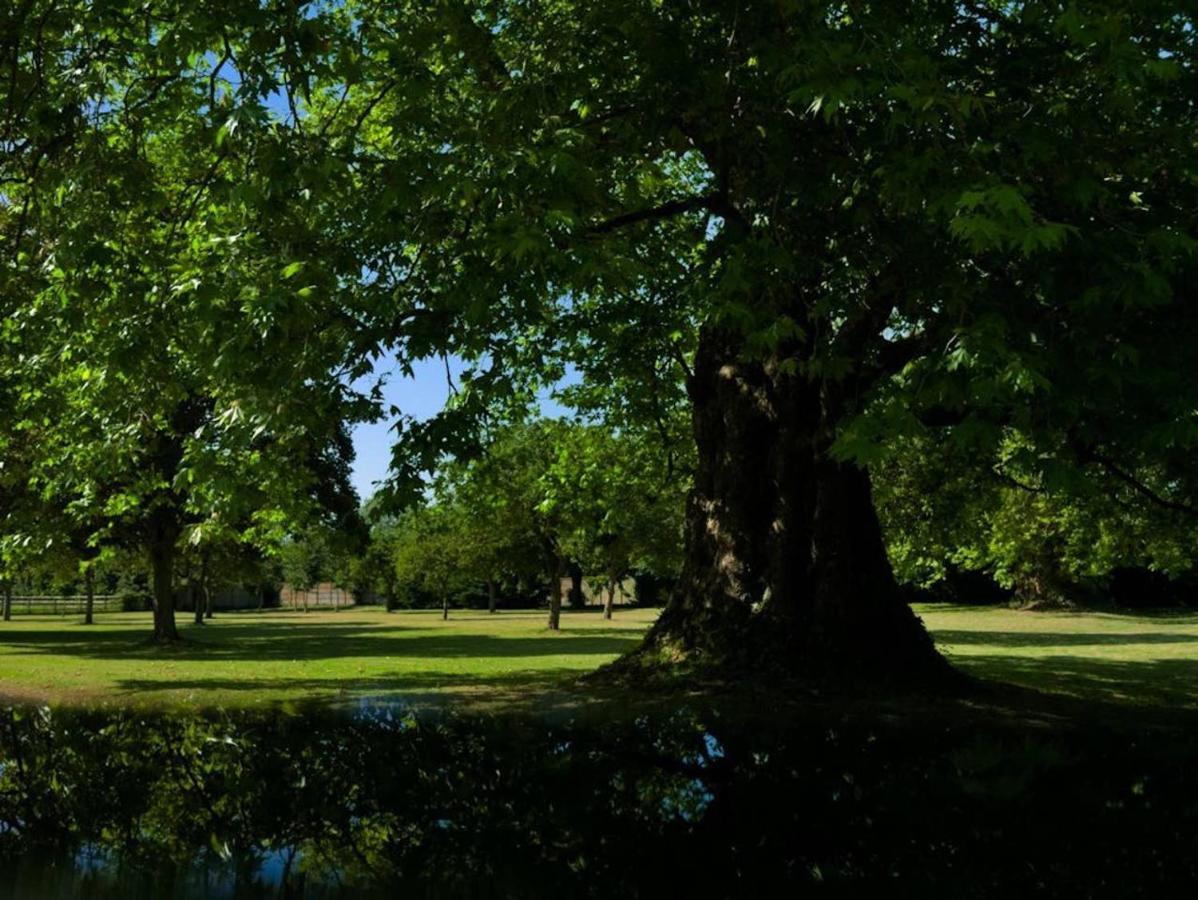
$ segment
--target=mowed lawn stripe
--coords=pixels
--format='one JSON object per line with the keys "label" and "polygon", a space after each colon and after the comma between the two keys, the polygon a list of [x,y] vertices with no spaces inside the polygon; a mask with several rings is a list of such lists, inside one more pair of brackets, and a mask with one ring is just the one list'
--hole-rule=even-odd
{"label": "mowed lawn stripe", "polygon": [[610,622],[594,612],[564,613],[561,632],[547,630],[543,611],[453,612],[446,623],[438,611],[387,611],[366,607],[336,611],[223,613],[204,626],[186,625],[183,644],[162,649],[148,642],[149,618],[146,613],[113,613],[89,627],[70,617],[20,616],[0,628],[0,696],[54,702],[243,705],[285,700],[337,698],[348,691],[381,695],[543,686],[595,669],[636,646],[657,610],[619,610]]}

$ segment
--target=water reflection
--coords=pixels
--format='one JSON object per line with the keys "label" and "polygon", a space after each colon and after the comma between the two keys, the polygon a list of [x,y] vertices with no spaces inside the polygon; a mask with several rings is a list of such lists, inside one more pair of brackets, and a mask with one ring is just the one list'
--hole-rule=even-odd
{"label": "water reflection", "polygon": [[792,896],[796,893],[999,896],[1016,889],[1151,896],[1197,875],[1198,781],[1194,741],[1182,734],[1138,738],[1081,731],[1047,735],[1009,729],[849,722],[830,717],[764,724],[694,710],[617,722],[554,722],[525,718],[420,717],[396,706],[365,704],[353,713],[171,714],[0,709],[0,897],[309,898],[396,896]]}

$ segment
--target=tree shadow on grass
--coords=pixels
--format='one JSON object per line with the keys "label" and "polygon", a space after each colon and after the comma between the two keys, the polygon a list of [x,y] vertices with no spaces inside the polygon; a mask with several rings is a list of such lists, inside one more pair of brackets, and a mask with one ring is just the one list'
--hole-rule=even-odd
{"label": "tree shadow on grass", "polygon": [[1138,661],[1125,661],[1069,656],[1032,657],[1031,656],[949,656],[954,664],[969,674],[987,681],[1013,684],[1051,695],[1061,695],[1113,707],[1145,706],[1193,710],[1198,709],[1198,660],[1161,659]]}
{"label": "tree shadow on grass", "polygon": [[410,691],[437,691],[447,689],[493,688],[514,686],[531,687],[562,684],[578,672],[571,669],[558,670],[513,670],[500,674],[482,675],[435,671],[397,672],[361,678],[291,678],[285,677],[260,679],[244,678],[152,678],[122,679],[117,682],[119,690],[133,692],[166,691],[183,691],[237,693],[322,694],[351,692],[355,694],[387,693]]}
{"label": "tree shadow on grass", "polygon": [[439,709],[453,707],[501,710],[505,712],[535,711],[539,714],[573,713],[597,698],[579,689],[575,669],[541,670],[515,670],[497,675],[468,675],[446,672],[401,672],[358,679],[279,678],[263,679],[202,678],[182,679],[122,679],[117,684],[117,690],[128,699],[140,696],[152,705],[168,707],[198,704],[219,707],[223,699],[235,706],[257,699],[267,704],[285,704],[303,710],[356,708],[364,710],[396,708]]}
{"label": "tree shadow on grass", "polygon": [[928,602],[914,604],[917,613],[921,615],[927,613],[935,615],[944,613],[974,615],[996,612],[1009,613],[1031,617],[1048,616],[1059,618],[1075,617],[1081,619],[1099,616],[1122,620],[1144,619],[1154,622],[1185,624],[1198,624],[1198,609],[1180,606],[1135,608],[1129,607],[1098,606],[1039,610],[1001,604],[974,604],[954,602]]}
{"label": "tree shadow on grass", "polygon": [[1097,633],[1056,631],[1038,632],[974,630],[955,630],[935,629],[931,633],[939,646],[979,645],[1005,647],[1074,646],[1112,646],[1144,644],[1198,643],[1198,635],[1174,632]]}
{"label": "tree shadow on grass", "polygon": [[617,655],[633,648],[640,640],[639,634],[596,635],[589,631],[548,634],[537,637],[513,637],[473,634],[409,634],[418,629],[391,627],[384,630],[351,624],[316,623],[279,625],[227,624],[208,632],[192,627],[181,644],[160,647],[127,632],[58,630],[21,631],[0,635],[0,642],[12,653],[48,654],[91,659],[165,659],[177,661],[289,661],[349,658],[462,658],[535,657],[565,655]]}

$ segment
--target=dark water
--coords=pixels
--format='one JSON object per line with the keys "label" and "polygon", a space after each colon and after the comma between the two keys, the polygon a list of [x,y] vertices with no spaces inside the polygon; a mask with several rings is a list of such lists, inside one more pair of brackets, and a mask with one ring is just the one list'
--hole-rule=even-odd
{"label": "dark water", "polygon": [[166,715],[0,708],[0,898],[626,897],[970,896],[1164,896],[1187,895],[1198,881],[1198,742],[1182,732],[1149,734],[899,721],[849,722],[827,714],[793,722],[748,720],[689,710],[613,723],[554,722],[512,718],[419,717],[394,708],[365,708],[354,713]]}

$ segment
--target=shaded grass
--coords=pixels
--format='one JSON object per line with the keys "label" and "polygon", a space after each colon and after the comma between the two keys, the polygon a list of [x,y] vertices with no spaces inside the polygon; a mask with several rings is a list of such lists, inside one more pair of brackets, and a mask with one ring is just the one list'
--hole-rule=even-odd
{"label": "shaded grass", "polygon": [[447,623],[436,610],[388,613],[375,607],[337,611],[228,613],[203,626],[183,625],[181,645],[159,648],[148,641],[149,619],[145,613],[111,613],[91,628],[61,617],[23,616],[0,628],[0,695],[14,699],[74,703],[164,704],[242,706],[293,700],[342,700],[349,696],[471,695],[482,692],[501,695],[550,689],[611,660],[634,647],[657,612],[649,610],[620,611],[611,622],[591,613],[564,613],[561,632],[548,632],[542,612],[454,612]]}
{"label": "shaded grass", "polygon": [[1038,612],[988,607],[922,605],[915,608],[936,638],[938,647],[958,669],[985,681],[1002,682],[1044,693],[1099,704],[1134,705],[1198,710],[1198,614],[1148,612],[1141,614],[1085,612]]}
{"label": "shaded grass", "polygon": [[[445,623],[437,611],[387,612],[373,607],[338,611],[227,613],[201,627],[183,624],[184,643],[163,649],[148,642],[149,616],[144,613],[108,613],[89,629],[74,618],[25,615],[0,626],[0,699],[88,704],[246,706],[284,702],[445,701],[538,709],[567,708],[608,689],[620,705],[633,699],[627,686],[609,689],[589,683],[580,692],[576,680],[635,647],[657,610],[620,610],[610,623],[594,613],[564,612],[561,633],[547,632],[541,611],[502,612],[455,611]],[[1125,711],[1131,706],[1198,712],[1198,615],[1034,612],[987,607],[924,605],[917,608],[941,649],[960,670],[985,682],[1009,684],[1052,700]],[[660,692],[669,703],[682,691],[713,687],[678,683]],[[741,686],[752,707],[773,702],[750,686]],[[787,687],[788,700],[808,703],[809,693]],[[1047,708],[1033,697],[1026,705]]]}

